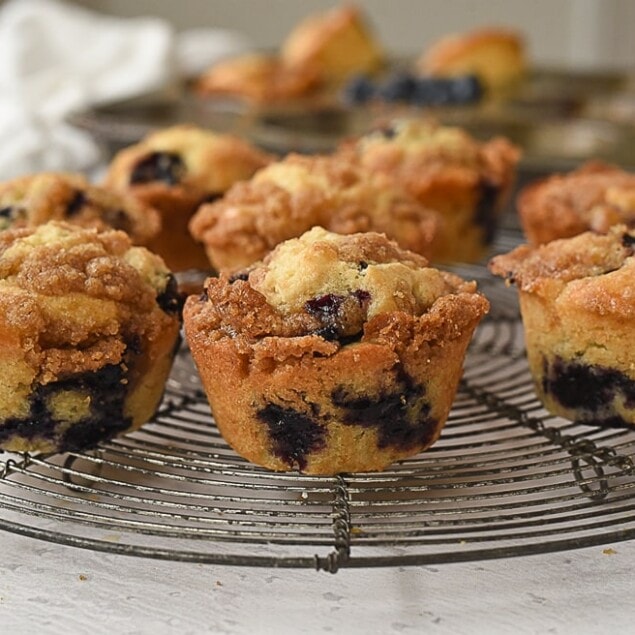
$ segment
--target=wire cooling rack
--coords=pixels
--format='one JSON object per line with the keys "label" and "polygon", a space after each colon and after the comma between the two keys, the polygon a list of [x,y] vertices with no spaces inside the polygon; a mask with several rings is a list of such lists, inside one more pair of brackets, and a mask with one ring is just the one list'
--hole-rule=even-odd
{"label": "wire cooling rack", "polygon": [[463,276],[476,279],[492,304],[492,311],[478,328],[466,359],[465,370],[451,415],[440,440],[432,448],[381,473],[316,477],[266,471],[237,456],[219,436],[187,349],[179,351],[162,406],[154,420],[135,433],[104,443],[90,452],[50,456],[0,455],[0,529],[54,542],[101,551],[172,560],[266,567],[309,567],[335,572],[341,567],[393,566],[467,561],[557,551],[635,538],[635,431],[581,426],[547,414],[535,397],[525,357],[515,292],[489,276],[483,267],[461,268]]}

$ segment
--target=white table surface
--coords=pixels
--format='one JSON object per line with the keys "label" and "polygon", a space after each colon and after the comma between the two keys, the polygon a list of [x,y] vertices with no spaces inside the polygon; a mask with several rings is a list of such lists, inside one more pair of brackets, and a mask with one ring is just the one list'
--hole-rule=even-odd
{"label": "white table surface", "polygon": [[0,634],[39,633],[179,634],[326,633],[367,634],[438,633],[442,634],[501,633],[635,633],[634,579],[635,541],[552,554],[471,563],[387,569],[343,569],[335,575],[307,570],[241,568],[166,562],[94,552],[44,542],[7,533],[0,534]]}

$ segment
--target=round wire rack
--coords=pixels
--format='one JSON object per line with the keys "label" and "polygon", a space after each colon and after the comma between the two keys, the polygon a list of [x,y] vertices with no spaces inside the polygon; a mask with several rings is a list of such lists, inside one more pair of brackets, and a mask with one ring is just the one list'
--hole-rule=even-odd
{"label": "round wire rack", "polygon": [[180,561],[268,567],[309,567],[335,572],[341,567],[400,566],[488,559],[558,551],[635,538],[635,430],[594,428],[573,423],[548,414],[536,399],[525,358],[515,294],[477,265],[459,270],[464,277],[476,279],[493,308],[477,330],[466,359],[464,373],[449,420],[439,441],[427,452],[398,463],[382,473],[344,474],[330,478],[271,472],[248,463],[232,451],[218,433],[187,349],[180,350],[161,407],[153,420],[135,433],[107,442],[88,452],[50,456],[0,454],[0,529],[50,541],[94,550]]}

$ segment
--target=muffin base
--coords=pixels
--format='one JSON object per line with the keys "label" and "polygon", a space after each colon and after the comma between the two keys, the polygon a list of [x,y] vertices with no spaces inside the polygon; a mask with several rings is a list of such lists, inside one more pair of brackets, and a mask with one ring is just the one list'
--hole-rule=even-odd
{"label": "muffin base", "polygon": [[539,296],[521,291],[520,301],[525,333],[528,360],[537,395],[549,412],[579,423],[611,427],[635,425],[635,355],[631,347],[624,344],[631,340],[632,329],[627,320],[614,320],[605,315],[583,315],[573,306],[570,311],[557,311]]}
{"label": "muffin base", "polygon": [[474,294],[472,303],[460,311],[454,302],[442,300],[427,315],[416,317],[403,313],[381,314],[367,324],[361,341],[342,345],[313,335],[290,338],[266,337],[254,343],[241,337],[198,330],[194,324],[200,306],[198,298],[191,298],[186,306],[185,319],[187,338],[220,432],[235,450],[250,461],[273,470],[298,470],[303,473],[329,475],[345,472],[380,471],[395,461],[422,452],[438,438],[448,416],[461,375],[464,356],[473,331],[484,310],[485,300]]}
{"label": "muffin base", "polygon": [[121,434],[137,429],[151,418],[159,405],[179,341],[177,326],[163,332],[158,339],[143,345],[136,343],[129,345],[120,364],[106,364],[95,370],[70,375],[48,383],[42,383],[37,380],[35,371],[26,363],[22,351],[0,350],[0,368],[3,372],[3,378],[0,382],[0,449],[14,452],[47,453],[83,450]]}

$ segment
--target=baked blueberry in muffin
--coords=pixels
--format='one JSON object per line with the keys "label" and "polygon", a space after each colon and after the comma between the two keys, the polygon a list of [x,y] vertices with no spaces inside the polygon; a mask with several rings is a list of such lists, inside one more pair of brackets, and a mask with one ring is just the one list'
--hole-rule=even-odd
{"label": "baked blueberry in muffin", "polygon": [[620,168],[592,160],[567,174],[555,174],[525,186],[518,196],[517,209],[527,241],[534,245],[546,243],[552,240],[571,237],[589,230],[605,232],[613,225],[622,223],[635,227],[635,175]]}
{"label": "baked blueberry in muffin", "polygon": [[271,164],[259,172],[249,181],[235,185],[222,199],[202,206],[190,222],[193,237],[204,244],[210,261],[217,269],[239,269],[261,259],[279,243],[290,238],[297,237],[316,225],[341,234],[371,231],[382,232],[405,248],[432,257],[443,230],[442,220],[436,212],[427,209],[381,175],[373,175],[344,156],[311,156],[289,155],[282,160]]}
{"label": "baked blueberry in muffin", "polygon": [[577,422],[602,426],[629,426],[635,424],[635,347],[631,345],[635,321],[635,231],[623,225],[615,225],[605,234],[586,232],[571,238],[555,240],[545,245],[534,247],[524,245],[507,254],[495,257],[490,265],[493,272],[518,286],[529,363],[538,396],[550,412]]}
{"label": "baked blueberry in muffin", "polygon": [[81,226],[101,229],[112,228],[125,231],[135,244],[147,244],[160,230],[160,219],[156,210],[128,196],[118,194],[92,184],[81,174],[47,172],[17,178],[0,184],[0,230],[25,227],[32,228],[50,221],[64,221]]}
{"label": "baked blueberry in muffin", "polygon": [[247,179],[270,161],[271,157],[235,136],[216,133],[189,125],[179,125],[152,133],[138,144],[128,147],[117,154],[112,161],[105,180],[106,186],[118,192],[123,192],[143,203],[157,209],[161,216],[161,229],[147,247],[161,256],[172,270],[207,269],[209,265],[203,248],[193,241],[188,231],[188,223],[192,215],[202,203],[219,197],[236,182]]}
{"label": "baked blueberry in muffin", "polygon": [[502,211],[515,180],[516,168],[520,153],[516,147],[503,137],[486,142],[478,141],[461,128],[442,126],[426,120],[414,119],[399,119],[354,141],[344,144],[340,152],[351,157],[367,170],[384,176],[403,188],[421,204],[436,211],[442,216],[444,225],[444,239],[438,245],[433,258],[440,262],[474,262],[484,257],[494,240]]}
{"label": "baked blueberry in muffin", "polygon": [[86,229],[64,223],[50,222],[33,229],[11,229],[0,233],[0,449],[22,452],[58,452],[79,450],[141,426],[153,415],[160,401],[179,338],[180,320],[180,301],[173,278],[160,258],[141,247],[133,247],[128,236],[122,231]]}
{"label": "baked blueberry in muffin", "polygon": [[424,258],[375,233],[337,235],[317,226],[300,237],[280,244],[265,260],[240,273],[208,279],[205,294],[188,298],[184,311],[186,335],[220,432],[237,452],[253,462],[275,470],[297,470],[313,474],[383,470],[393,462],[423,451],[437,439],[449,413],[461,373],[465,352],[476,325],[488,309],[488,301],[476,292],[475,284],[429,267]]}

